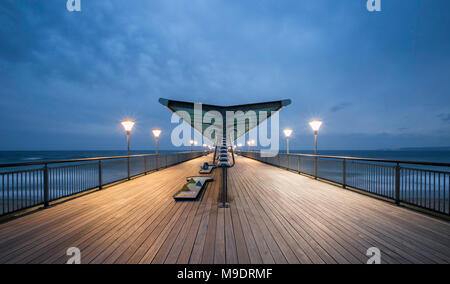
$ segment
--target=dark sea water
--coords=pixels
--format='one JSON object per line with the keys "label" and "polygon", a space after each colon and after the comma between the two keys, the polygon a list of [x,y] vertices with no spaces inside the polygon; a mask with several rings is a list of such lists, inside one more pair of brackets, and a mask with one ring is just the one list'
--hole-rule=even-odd
{"label": "dark sea water", "polygon": [[[127,155],[127,151],[114,150],[112,151],[0,151],[0,164],[15,163],[23,163],[45,161],[63,160],[70,159],[76,159],[98,157],[122,156]],[[146,150],[141,151],[131,151],[130,155],[149,154],[154,154],[156,151]],[[178,151],[160,151],[160,153],[173,152],[180,152]]]}
{"label": "dark sea water", "polygon": [[[433,162],[450,163],[450,150],[444,151],[424,150],[426,151],[412,150],[395,151],[393,150],[386,151],[378,150],[332,150],[324,150],[319,152],[320,155],[343,156],[384,159],[400,160]],[[13,163],[22,163],[44,161],[97,157],[116,156],[126,155],[126,151],[0,151],[0,164]],[[146,154],[153,154],[155,151],[147,150],[142,151],[131,151],[131,155]],[[309,150],[292,150],[291,153],[315,154],[314,152]],[[177,151],[159,151],[162,152],[175,152],[186,151],[184,150]]]}

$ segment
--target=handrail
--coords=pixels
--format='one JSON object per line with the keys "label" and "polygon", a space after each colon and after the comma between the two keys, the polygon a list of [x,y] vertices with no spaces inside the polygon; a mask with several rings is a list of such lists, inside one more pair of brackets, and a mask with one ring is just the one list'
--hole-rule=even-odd
{"label": "handrail", "polygon": [[[399,164],[415,164],[432,166],[445,167],[450,167],[450,163],[434,162],[421,161],[399,160],[386,159],[368,158],[359,157],[341,156],[318,155],[310,154],[288,153],[290,154],[284,153],[279,153],[279,155],[290,156],[294,156],[309,157],[313,158],[315,157],[319,158],[338,159],[347,160],[364,161],[375,162]],[[238,151],[241,152],[255,153],[256,154],[260,152],[256,151]]]}
{"label": "handrail", "polygon": [[294,154],[280,153],[272,157],[262,157],[258,151],[239,151],[239,154],[271,165],[290,170],[313,177],[313,178],[332,182],[340,185],[344,188],[350,188],[362,192],[366,192],[373,196],[378,196],[396,203],[410,205],[428,212],[435,212],[450,217],[450,163],[415,161],[337,156],[302,154]]}
{"label": "handrail", "polygon": [[98,157],[75,159],[70,159],[21,163],[0,164],[0,169],[8,169],[0,172],[0,216],[41,205],[48,207],[51,202],[81,193],[96,189],[103,190],[104,186],[127,180],[140,175],[144,175],[152,171],[169,167],[205,155],[204,151],[188,151],[158,154],[147,154],[124,156]]}
{"label": "handrail", "polygon": [[110,160],[117,159],[134,158],[145,157],[156,156],[160,156],[175,155],[187,153],[191,153],[204,152],[202,151],[187,151],[183,152],[162,153],[158,154],[145,154],[125,156],[120,156],[98,157],[86,158],[76,159],[56,160],[42,161],[22,163],[12,163],[0,164],[0,168],[18,167],[27,166],[43,165],[50,164],[72,163],[73,162],[86,162],[93,161]]}

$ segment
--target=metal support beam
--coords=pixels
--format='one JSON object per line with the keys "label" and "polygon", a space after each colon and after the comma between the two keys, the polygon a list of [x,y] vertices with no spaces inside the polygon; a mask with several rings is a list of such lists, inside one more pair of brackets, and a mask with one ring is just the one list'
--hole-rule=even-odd
{"label": "metal support beam", "polygon": [[395,173],[395,202],[398,206],[400,203],[400,167],[399,163],[396,164]]}
{"label": "metal support beam", "polygon": [[99,189],[102,189],[103,179],[102,174],[103,176],[102,169],[102,162],[100,159],[98,162],[98,171],[99,185]]}
{"label": "metal support beam", "polygon": [[44,207],[48,207],[49,205],[49,171],[48,164],[45,164],[44,169]]}
{"label": "metal support beam", "polygon": [[226,167],[222,167],[222,187],[221,206],[220,204],[219,208],[229,208],[229,205],[227,201],[227,172],[228,168]]}
{"label": "metal support beam", "polygon": [[347,165],[345,158],[343,161],[343,171],[342,182],[342,186],[345,190],[346,186],[346,163]]}

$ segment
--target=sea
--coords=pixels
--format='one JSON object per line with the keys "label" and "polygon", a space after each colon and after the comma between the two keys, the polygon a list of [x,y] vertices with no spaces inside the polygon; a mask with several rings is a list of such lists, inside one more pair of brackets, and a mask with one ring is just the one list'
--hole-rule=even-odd
{"label": "sea", "polygon": [[[78,159],[100,157],[123,156],[127,155],[127,151],[117,150],[71,150],[69,151],[0,151],[0,164],[21,163],[48,161],[64,160],[71,159]],[[154,154],[156,152],[152,150],[143,150],[141,151],[130,151],[130,155],[150,154]],[[160,153],[175,152],[181,152],[179,151],[159,151]]]}
{"label": "sea", "polygon": [[[322,150],[317,153],[321,155],[338,156],[343,156],[365,158],[372,158],[410,161],[429,162],[450,163],[450,149],[448,150]],[[0,164],[21,163],[60,160],[98,157],[117,156],[127,155],[127,151],[115,150],[109,150],[87,151],[79,150],[77,151],[0,151]],[[153,150],[138,150],[131,151],[131,155],[148,154],[154,154]],[[291,150],[290,153],[315,154],[313,150]],[[161,150],[160,152],[173,152],[190,151],[188,150],[177,150],[167,151]]]}

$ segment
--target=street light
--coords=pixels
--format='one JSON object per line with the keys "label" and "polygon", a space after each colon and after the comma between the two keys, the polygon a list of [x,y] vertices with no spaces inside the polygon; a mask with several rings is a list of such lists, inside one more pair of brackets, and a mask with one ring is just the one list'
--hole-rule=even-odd
{"label": "street light", "polygon": [[322,124],[322,121],[318,120],[313,120],[309,122],[309,123],[314,132],[315,138],[315,155],[314,172],[315,177],[317,180],[317,138],[318,132]]}
{"label": "street light", "polygon": [[289,154],[289,139],[292,134],[293,130],[288,128],[289,129],[284,129],[284,131],[283,131],[287,141],[287,154]]}
{"label": "street light", "polygon": [[322,121],[318,120],[313,120],[309,122],[309,123],[314,132],[315,136],[315,155],[317,155],[317,135],[320,128],[322,124]]}
{"label": "street light", "polygon": [[155,138],[156,142],[156,155],[158,155],[158,140],[160,135],[162,131],[159,129],[153,129],[152,132]]}
{"label": "street light", "polygon": [[129,138],[131,131],[133,128],[135,124],[135,122],[131,120],[125,120],[121,122],[121,123],[126,132],[127,136],[127,150],[128,156],[130,151],[129,142]]}
{"label": "street light", "polygon": [[[240,142],[238,145],[237,143],[237,148],[241,148],[243,146]],[[239,151],[241,151],[240,149]]]}
{"label": "street light", "polygon": [[250,147],[255,145],[255,140],[249,140],[247,143],[248,147],[248,151],[250,151]]}
{"label": "street light", "polygon": [[130,178],[130,134],[135,124],[136,123],[132,120],[125,120],[121,122],[121,123],[126,132],[127,136],[127,146],[128,164],[128,181]]}

